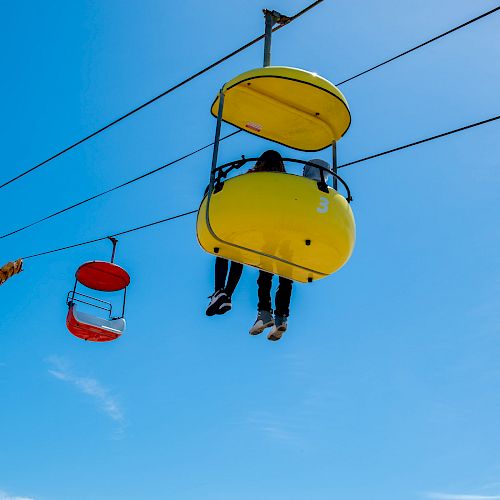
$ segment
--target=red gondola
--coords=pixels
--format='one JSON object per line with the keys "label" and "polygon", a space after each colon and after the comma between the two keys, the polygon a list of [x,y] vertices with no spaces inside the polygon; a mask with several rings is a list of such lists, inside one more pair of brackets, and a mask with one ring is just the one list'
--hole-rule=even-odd
{"label": "red gondola", "polygon": [[[66,322],[68,330],[75,336],[88,341],[103,342],[117,339],[124,332],[126,324],[124,316],[126,297],[126,289],[130,282],[130,276],[124,269],[114,263],[117,239],[109,237],[113,244],[111,262],[101,261],[92,261],[84,263],[77,269],[75,283],[73,290],[69,292],[67,298],[68,311]],[[124,291],[121,316],[113,316],[111,303],[76,291],[78,283],[90,289],[106,292]],[[87,305],[107,312],[107,318],[90,314],[77,309],[77,303]]]}

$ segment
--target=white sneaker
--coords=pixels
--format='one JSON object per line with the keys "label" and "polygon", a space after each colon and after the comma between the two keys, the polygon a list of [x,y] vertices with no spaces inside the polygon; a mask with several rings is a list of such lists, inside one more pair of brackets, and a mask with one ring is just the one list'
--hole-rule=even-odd
{"label": "white sneaker", "polygon": [[280,340],[283,334],[287,328],[287,318],[284,316],[276,315],[274,325],[272,329],[267,336],[268,340],[272,341],[276,341]]}
{"label": "white sneaker", "polygon": [[206,313],[207,316],[212,316],[216,314],[222,314],[226,312],[231,309],[231,300],[228,296],[223,290],[219,290],[214,293],[210,298],[211,299],[209,305],[207,306]]}
{"label": "white sneaker", "polygon": [[250,335],[257,335],[261,333],[266,329],[274,325],[274,320],[271,312],[267,311],[259,311],[255,323],[249,331]]}

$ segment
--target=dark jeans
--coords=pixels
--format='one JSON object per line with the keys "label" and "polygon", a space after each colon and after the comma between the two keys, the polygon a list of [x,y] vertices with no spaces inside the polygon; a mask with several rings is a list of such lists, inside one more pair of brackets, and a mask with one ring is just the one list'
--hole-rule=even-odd
{"label": "dark jeans", "polygon": [[[292,290],[293,281],[279,276],[279,284],[275,298],[275,314],[287,317],[289,316],[289,308]],[[271,296],[272,280],[274,275],[264,271],[260,271],[257,282],[258,286],[258,310],[272,312]]]}
{"label": "dark jeans", "polygon": [[[224,289],[227,294],[231,297],[239,281],[242,274],[243,266],[242,264],[231,261],[231,264],[228,276],[228,260],[220,257],[216,257],[215,268],[215,292]],[[226,281],[226,276],[227,278],[227,284]]]}

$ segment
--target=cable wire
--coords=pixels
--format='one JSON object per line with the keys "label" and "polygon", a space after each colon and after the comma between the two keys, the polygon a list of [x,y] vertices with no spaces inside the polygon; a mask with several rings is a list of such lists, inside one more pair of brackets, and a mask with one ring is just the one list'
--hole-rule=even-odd
{"label": "cable wire", "polygon": [[500,115],[478,122],[443,133],[433,136],[414,142],[401,146],[379,153],[372,155],[350,162],[344,164],[337,167],[338,169],[343,168],[376,158],[398,151],[418,145],[440,138],[475,127],[492,122],[496,120],[500,119]]}
{"label": "cable wire", "polygon": [[97,242],[109,239],[111,237],[115,237],[123,235],[143,229],[147,228],[176,219],[181,218],[195,213],[199,210],[190,211],[149,223],[123,231],[110,235],[89,240],[75,244],[27,256],[21,259],[24,260],[62,251]]}
{"label": "cable wire", "polygon": [[[0,240],[20,232],[68,211],[79,206],[124,187],[158,172],[206,149],[215,144],[212,142],[187,154],[156,168],[111,188],[92,196],[73,204],[26,225],[4,234],[0,236]],[[242,131],[238,130],[221,138],[221,141],[231,137]]]}
{"label": "cable wire", "polygon": [[[263,39],[266,35],[262,34],[249,42],[192,75],[142,104],[136,107],[100,128],[53,155],[43,161],[24,171],[7,181],[3,182],[0,186],[1,189],[32,172],[43,166],[110,128],[155,102],[217,66],[246,49]],[[322,2],[324,0],[317,0],[308,6],[294,15],[284,24],[279,24],[273,28],[273,32],[292,22]]]}
{"label": "cable wire", "polygon": [[[114,187],[80,201],[46,216],[38,220],[9,232],[0,236],[1,239],[11,236],[79,206],[140,180],[144,178],[193,155],[214,144],[212,144],[205,146],[186,155],[163,166],[150,171]],[[383,62],[336,84],[338,86],[342,85],[369,72],[412,52],[477,21],[499,10],[500,6],[495,8],[480,15],[427,41],[422,43]],[[320,2],[316,1],[290,19],[292,20],[316,6]],[[238,131],[223,138],[223,140],[239,132]],[[273,29],[278,29],[284,25],[280,25]],[[166,94],[157,95],[157,99]],[[154,100],[146,103],[143,107],[149,103],[154,102]],[[262,39],[264,35],[258,38],[258,40]],[[256,39],[249,43],[254,43]],[[237,50],[244,50],[242,48]],[[138,110],[143,108],[136,108]]]}
{"label": "cable wire", "polygon": [[447,31],[424,42],[395,56],[390,58],[355,75],[337,84],[337,85],[341,85],[351,81],[374,70],[410,53],[431,43],[450,34],[475,22],[498,11],[500,7],[496,7],[466,22]]}
{"label": "cable wire", "polygon": [[[340,165],[338,168],[342,168],[366,161],[398,151],[428,142],[440,138],[495,121],[500,119],[500,115],[496,116],[443,133],[436,135],[395,148]],[[127,234],[133,232],[170,221],[176,219],[188,216],[198,212],[198,210],[193,210],[156,221],[123,231],[115,234],[89,240],[71,245],[50,250],[30,255],[22,258],[23,260],[37,257],[62,251],[105,240],[110,236],[114,237]]]}

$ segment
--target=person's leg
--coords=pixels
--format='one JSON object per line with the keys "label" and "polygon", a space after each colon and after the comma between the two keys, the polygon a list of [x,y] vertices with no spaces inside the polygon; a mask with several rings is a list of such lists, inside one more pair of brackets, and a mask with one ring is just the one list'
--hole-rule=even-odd
{"label": "person's leg", "polygon": [[216,257],[215,266],[215,292],[219,291],[225,288],[226,278],[228,270],[228,260],[220,257]]}
{"label": "person's leg", "polygon": [[293,282],[287,278],[279,277],[279,284],[276,295],[275,302],[276,300],[275,317],[275,323],[267,338],[272,341],[276,341],[280,339],[287,328],[287,318],[289,314],[289,308]]}
{"label": "person's leg", "polygon": [[287,278],[279,277],[279,285],[276,293],[275,302],[275,314],[280,316],[289,317],[289,307],[291,298],[293,282]]}
{"label": "person's leg", "polygon": [[216,257],[215,266],[215,290],[210,299],[211,299],[206,311],[206,316],[212,316],[216,314],[222,314],[226,312],[231,308],[231,304],[227,305],[228,297],[224,290],[228,268],[228,261],[225,259],[220,257]]}
{"label": "person's leg", "polygon": [[[243,268],[242,264],[231,261],[228,278],[224,288],[220,293],[220,297],[218,300],[218,308],[216,314],[222,315],[231,310],[232,304],[231,297],[240,279],[242,272]],[[227,269],[227,260],[226,262],[226,271]]]}
{"label": "person's leg", "polygon": [[231,261],[227,283],[225,287],[225,291],[229,297],[231,297],[241,277],[243,269],[243,265],[239,263]]}
{"label": "person's leg", "polygon": [[263,332],[267,328],[273,326],[274,320],[272,315],[271,298],[271,291],[273,275],[264,271],[260,271],[258,281],[257,279],[258,289],[258,313],[257,318],[249,333],[252,335],[257,335]]}
{"label": "person's leg", "polygon": [[258,305],[257,307],[259,311],[267,311],[272,313],[271,296],[272,281],[273,275],[267,272],[261,270],[257,281],[258,289]]}

